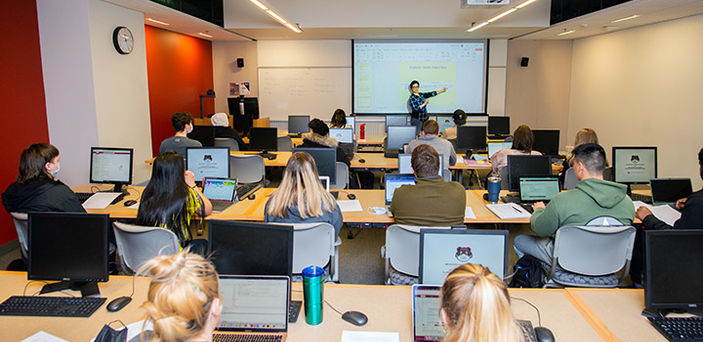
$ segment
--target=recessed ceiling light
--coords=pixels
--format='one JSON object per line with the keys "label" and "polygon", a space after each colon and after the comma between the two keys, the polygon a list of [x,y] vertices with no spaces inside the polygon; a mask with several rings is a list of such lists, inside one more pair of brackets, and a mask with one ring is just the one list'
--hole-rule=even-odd
{"label": "recessed ceiling light", "polygon": [[575,30],[570,30],[557,34],[557,36],[562,36],[570,34],[575,32]]}
{"label": "recessed ceiling light", "polygon": [[501,18],[514,12],[518,9],[517,8],[513,8],[500,14],[488,20],[488,23],[491,23],[500,19]]}
{"label": "recessed ceiling light", "polygon": [[488,24],[487,20],[486,22],[481,23],[467,30],[467,32],[472,32]]}
{"label": "recessed ceiling light", "polygon": [[518,9],[520,9],[529,5],[533,3],[538,0],[529,0],[525,2],[524,2],[521,4],[515,7]]}
{"label": "recessed ceiling light", "polygon": [[480,24],[467,29],[467,32],[472,32],[488,24],[496,21],[506,16],[531,4],[536,2],[538,0],[528,0],[523,2],[515,7],[511,8],[508,10],[499,14],[488,20]]}
{"label": "recessed ceiling light", "polygon": [[213,38],[213,36],[205,33],[200,32],[197,34],[208,38]]}
{"label": "recessed ceiling light", "polygon": [[264,11],[268,10],[268,9],[264,4],[257,0],[248,0],[252,3],[258,7],[262,10]]}
{"label": "recessed ceiling light", "polygon": [[163,25],[168,26],[170,26],[171,25],[165,22],[161,21],[151,18],[146,18],[147,21]]}
{"label": "recessed ceiling light", "polygon": [[636,18],[640,16],[641,15],[636,14],[631,16],[626,17],[611,21],[611,23],[615,23],[624,21]]}
{"label": "recessed ceiling light", "polygon": [[607,30],[616,29],[617,27],[618,26],[610,25],[606,25],[602,26],[602,28]]}
{"label": "recessed ceiling light", "polygon": [[248,0],[253,4],[280,23],[282,25],[288,28],[297,33],[301,33],[302,31],[298,24],[294,25],[289,23],[287,20],[277,13],[269,6],[265,2],[261,0]]}

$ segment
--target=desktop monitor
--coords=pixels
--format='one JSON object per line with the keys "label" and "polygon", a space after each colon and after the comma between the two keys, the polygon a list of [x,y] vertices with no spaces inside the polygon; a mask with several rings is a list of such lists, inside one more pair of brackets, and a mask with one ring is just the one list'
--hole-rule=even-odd
{"label": "desktop monitor", "polygon": [[311,130],[308,125],[310,120],[310,115],[288,115],[288,133],[295,133],[293,134],[302,133],[307,133]]}
{"label": "desktop monitor", "polygon": [[240,132],[248,132],[253,124],[253,119],[259,119],[259,112],[258,99],[255,97],[228,97],[228,104],[229,114],[233,116],[233,121],[234,129]]}
{"label": "desktop monitor", "polygon": [[559,144],[560,130],[532,130],[534,137],[533,150],[538,151],[545,155],[552,156],[559,156]]}
{"label": "desktop monitor", "polygon": [[229,149],[226,147],[206,147],[202,148],[186,148],[186,169],[194,173],[196,182],[201,182],[205,178],[229,178]]}
{"label": "desktop monitor", "polygon": [[356,126],[355,124],[356,120],[354,119],[357,117],[353,116],[346,116],[347,126],[355,130]]}
{"label": "desktop monitor", "polygon": [[334,148],[293,148],[291,153],[300,152],[305,152],[311,155],[315,161],[319,176],[328,176],[330,180],[331,184],[336,184],[336,154],[337,150]]}
{"label": "desktop monitor", "polygon": [[658,310],[700,310],[703,306],[703,273],[699,270],[703,269],[703,229],[684,229],[680,230],[645,230],[645,281],[644,285],[645,305],[647,309]]}
{"label": "desktop monitor", "polygon": [[221,274],[254,275],[285,275],[290,276],[292,272],[293,248],[293,225],[268,224],[233,221],[209,220],[208,243],[208,249],[217,272]]}
{"label": "desktop monitor", "polygon": [[99,295],[99,290],[96,282],[108,282],[108,230],[110,226],[109,214],[64,213],[33,212],[28,215],[28,230],[29,234],[28,243],[29,256],[28,271],[28,280],[58,280],[62,282],[45,285],[41,293],[45,293],[69,289],[80,290],[83,296]]}
{"label": "desktop monitor", "polygon": [[[509,191],[514,192],[519,192],[519,182],[521,177],[548,177],[552,175],[551,159],[547,156],[529,155],[507,155],[507,174],[509,185]],[[502,177],[506,177],[506,173],[502,173]]]}
{"label": "desktop monitor", "polygon": [[398,150],[402,149],[404,145],[415,139],[416,135],[416,130],[415,126],[390,126],[386,128],[388,133],[387,137],[386,150]]}
{"label": "desktop monitor", "polygon": [[204,147],[214,146],[215,136],[215,127],[211,126],[204,126],[194,125],[193,130],[189,133],[187,135],[188,138],[196,140],[200,142]]}
{"label": "desktop monitor", "polygon": [[[413,174],[413,170],[412,168],[411,161],[412,153],[406,153],[408,154],[402,153],[404,154],[398,154],[398,174]],[[442,172],[444,168],[443,158],[444,154],[439,154],[439,162],[440,166],[438,172],[438,176],[442,176]]]}
{"label": "desktop monitor", "polygon": [[420,238],[419,283],[424,284],[432,284],[441,285],[449,273],[457,267],[466,263],[481,264],[502,279],[507,275],[509,231],[503,230],[478,230],[456,229],[421,229]]}
{"label": "desktop monitor", "polygon": [[510,135],[510,117],[504,116],[488,116],[488,135]]}
{"label": "desktop monitor", "polygon": [[399,114],[401,115],[386,115],[385,118],[385,124],[386,132],[388,132],[390,126],[407,126],[408,124],[408,115],[404,114]]}
{"label": "desktop monitor", "polygon": [[354,141],[354,133],[353,128],[329,128],[329,137],[336,139],[339,143],[343,143],[352,144]]}
{"label": "desktop monitor", "polygon": [[133,148],[113,148],[91,147],[90,172],[90,183],[109,184],[114,184],[114,192],[122,192],[122,185],[128,185],[132,183],[133,155]]}
{"label": "desktop monitor", "polygon": [[276,151],[278,143],[277,138],[278,133],[277,128],[273,127],[252,127],[250,133],[250,144],[249,149],[255,151]]}
{"label": "desktop monitor", "polygon": [[647,183],[652,179],[657,178],[657,147],[612,147],[612,164],[614,179],[615,182],[628,184],[643,183]]}
{"label": "desktop monitor", "polygon": [[461,126],[457,128],[457,149],[461,151],[469,149],[476,150],[486,150],[487,146],[486,126]]}

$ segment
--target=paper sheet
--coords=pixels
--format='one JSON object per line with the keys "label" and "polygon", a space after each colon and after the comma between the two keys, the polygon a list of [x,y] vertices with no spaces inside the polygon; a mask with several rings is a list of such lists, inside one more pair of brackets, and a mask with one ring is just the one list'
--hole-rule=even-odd
{"label": "paper sheet", "polygon": [[636,210],[643,206],[649,209],[655,217],[671,226],[681,217],[681,213],[672,207],[668,205],[652,206],[640,201],[633,201],[634,206]]}
{"label": "paper sheet", "polygon": [[85,209],[104,209],[111,204],[114,199],[121,195],[121,193],[115,192],[97,192],[82,204]]}
{"label": "paper sheet", "polygon": [[463,157],[461,156],[457,156],[456,164],[466,164],[466,163]]}
{"label": "paper sheet", "polygon": [[363,211],[362,207],[359,200],[337,200],[337,202],[342,212],[348,212]]}
{"label": "paper sheet", "polygon": [[467,206],[465,209],[465,219],[476,219],[476,218],[475,214],[470,206]]}
{"label": "paper sheet", "polygon": [[50,334],[43,331],[40,331],[35,334],[21,341],[22,342],[69,342],[63,339],[62,339]]}
{"label": "paper sheet", "polygon": [[399,342],[399,332],[382,332],[360,331],[351,331],[343,330],[342,335],[341,342]]}
{"label": "paper sheet", "polygon": [[507,204],[487,204],[486,207],[490,210],[497,216],[502,219],[511,219],[530,218],[532,215],[520,206],[514,203],[509,203]]}

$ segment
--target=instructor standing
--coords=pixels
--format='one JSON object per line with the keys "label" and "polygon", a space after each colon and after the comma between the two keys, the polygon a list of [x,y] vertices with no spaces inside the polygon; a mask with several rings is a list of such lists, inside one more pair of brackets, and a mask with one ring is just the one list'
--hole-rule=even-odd
{"label": "instructor standing", "polygon": [[446,91],[448,89],[444,88],[442,90],[423,93],[419,93],[419,83],[417,80],[413,80],[410,85],[411,94],[408,101],[412,109],[411,116],[411,125],[417,126],[416,132],[419,134],[425,121],[428,119],[427,106],[429,102],[429,98],[437,95]]}

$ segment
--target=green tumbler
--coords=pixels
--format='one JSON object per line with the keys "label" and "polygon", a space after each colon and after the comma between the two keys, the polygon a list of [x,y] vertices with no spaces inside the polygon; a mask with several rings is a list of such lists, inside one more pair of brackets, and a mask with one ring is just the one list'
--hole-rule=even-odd
{"label": "green tumbler", "polygon": [[309,266],[302,270],[303,280],[304,306],[306,323],[310,325],[317,325],[321,323],[323,319],[323,299],[325,270],[316,266]]}

